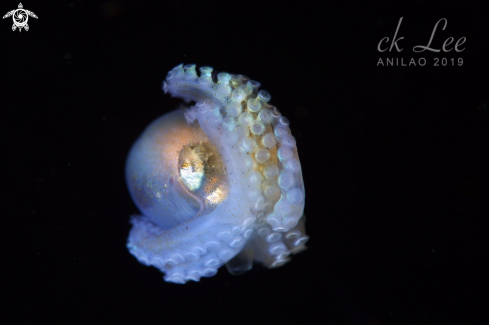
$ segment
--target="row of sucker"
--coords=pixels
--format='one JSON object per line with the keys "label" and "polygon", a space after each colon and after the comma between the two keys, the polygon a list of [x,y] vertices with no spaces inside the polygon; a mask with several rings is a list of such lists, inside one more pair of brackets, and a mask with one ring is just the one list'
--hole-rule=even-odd
{"label": "row of sucker", "polygon": [[[232,258],[242,247],[254,232],[251,226],[255,223],[256,218],[252,217],[243,221],[240,226],[236,226],[228,230],[223,230],[218,233],[216,238],[212,239],[201,245],[196,245],[188,250],[175,251],[169,252],[149,253],[135,245],[129,240],[127,246],[131,254],[135,256],[139,262],[147,266],[151,265],[166,273],[164,280],[176,283],[184,283],[189,280],[198,281],[202,276],[207,277],[211,277],[217,273],[217,269]],[[156,235],[162,231],[151,222],[145,218],[131,218],[131,223],[142,231],[152,235]]]}

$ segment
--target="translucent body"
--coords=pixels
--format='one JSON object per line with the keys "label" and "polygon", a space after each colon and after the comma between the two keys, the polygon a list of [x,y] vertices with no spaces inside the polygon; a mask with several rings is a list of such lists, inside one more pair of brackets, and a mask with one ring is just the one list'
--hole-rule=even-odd
{"label": "translucent body", "polygon": [[270,267],[280,266],[289,261],[289,255],[305,249],[304,243],[309,239],[305,234],[303,213],[304,205],[304,188],[295,140],[290,134],[287,120],[268,102],[272,96],[264,91],[258,91],[259,83],[247,80],[244,76],[220,73],[216,84],[211,77],[212,68],[202,66],[200,77],[196,74],[195,65],[177,66],[170,72],[163,86],[165,91],[186,101],[195,100],[196,105],[186,110],[180,109],[162,116],[150,124],[131,149],[126,166],[126,178],[129,190],[142,215],[132,217],[133,226],[128,241],[128,249],[143,264],[155,266],[165,273],[165,281],[184,283],[189,280],[199,281],[200,277],[214,275],[219,267],[226,264],[230,273],[239,274],[250,269],[253,260]]}

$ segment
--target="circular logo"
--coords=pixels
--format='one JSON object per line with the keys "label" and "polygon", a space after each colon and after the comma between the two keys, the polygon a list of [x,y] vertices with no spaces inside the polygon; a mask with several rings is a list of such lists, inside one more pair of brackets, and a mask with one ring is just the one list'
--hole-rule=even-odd
{"label": "circular logo", "polygon": [[23,9],[18,9],[14,11],[13,18],[14,24],[18,27],[22,27],[26,25],[28,20],[28,16],[27,12]]}

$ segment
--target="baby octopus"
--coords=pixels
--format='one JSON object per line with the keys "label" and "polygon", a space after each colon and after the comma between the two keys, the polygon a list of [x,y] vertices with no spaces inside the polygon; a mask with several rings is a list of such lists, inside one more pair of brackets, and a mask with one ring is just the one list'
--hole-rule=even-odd
{"label": "baby octopus", "polygon": [[181,108],[160,117],[149,125],[130,150],[126,166],[126,179],[130,194],[142,214],[131,218],[132,227],[127,244],[129,250],[142,264],[154,266],[165,273],[164,281],[183,284],[190,280],[196,281],[216,274],[218,268],[225,264],[231,274],[240,274],[251,269],[253,260],[271,268],[282,266],[290,260],[290,255],[304,250],[307,239],[303,217],[305,194],[301,169],[295,139],[291,134],[288,119],[280,114],[276,107],[269,104],[271,97],[269,93],[259,88],[261,84],[244,76],[220,72],[214,82],[211,67],[201,67],[199,76],[195,64],[178,65],[169,72],[163,84],[163,92],[196,104],[189,108]]}

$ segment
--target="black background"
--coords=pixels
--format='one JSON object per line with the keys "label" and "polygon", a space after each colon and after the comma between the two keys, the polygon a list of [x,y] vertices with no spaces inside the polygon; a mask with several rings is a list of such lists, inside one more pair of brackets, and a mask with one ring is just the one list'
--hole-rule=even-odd
{"label": "black background", "polygon": [[[30,31],[11,32],[12,19],[1,20],[1,112],[4,213],[2,231],[2,317],[9,323],[189,323],[214,323],[411,324],[478,324],[487,322],[489,163],[489,33],[487,1],[411,1],[394,5],[372,1],[313,4],[302,2],[225,2],[221,3],[176,1],[158,2],[114,1],[23,2],[24,8],[35,12],[40,19],[29,18]],[[272,94],[272,103],[291,120],[291,130],[296,137],[305,180],[308,250],[293,257],[290,264],[271,271],[257,265],[248,273],[235,278],[222,267],[216,276],[181,285],[163,282],[160,271],[141,265],[125,248],[130,215],[138,212],[126,189],[123,172],[126,155],[134,140],[152,120],[176,107],[179,101],[162,93],[161,84],[168,71],[181,62],[213,66],[216,70],[244,74],[261,83]],[[414,45],[426,45],[437,20],[447,18],[447,29],[439,27],[431,47],[440,48],[447,37],[467,37],[463,53],[413,53]],[[403,20],[398,35],[403,52],[377,52],[377,43],[384,37],[392,38],[401,16]],[[422,57],[427,60],[426,66],[377,67],[378,58],[404,58],[404,62]],[[463,59],[463,66],[434,66],[434,58]],[[4,13],[17,7],[18,3],[5,1],[0,5]]]}

